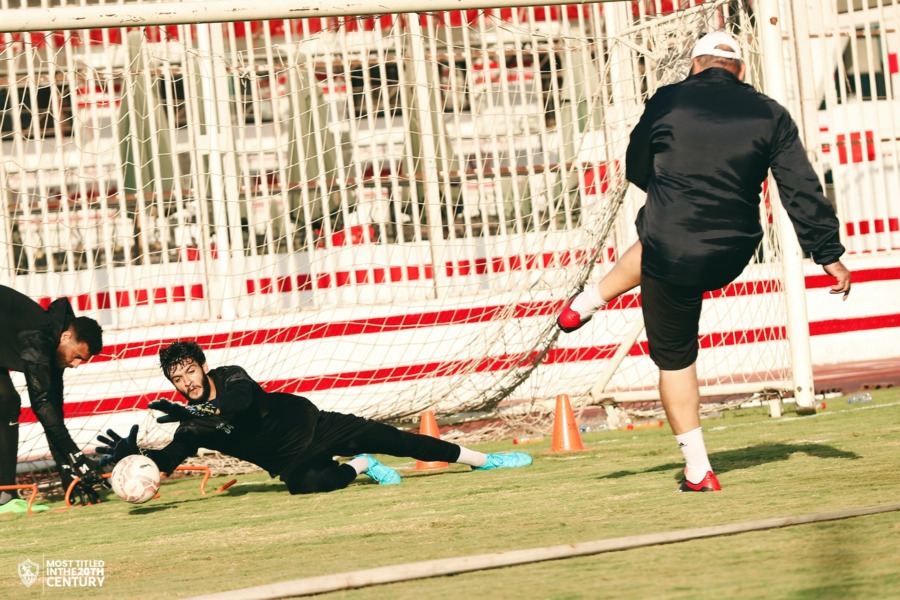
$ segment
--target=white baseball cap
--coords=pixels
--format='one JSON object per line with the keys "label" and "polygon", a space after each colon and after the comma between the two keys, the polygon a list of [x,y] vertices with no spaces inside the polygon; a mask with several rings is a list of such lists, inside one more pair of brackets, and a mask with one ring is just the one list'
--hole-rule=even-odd
{"label": "white baseball cap", "polygon": [[[700,38],[693,48],[691,55],[691,59],[708,55],[730,59],[741,60],[741,50],[738,41],[728,34],[723,31],[713,31]],[[728,47],[726,49],[719,48],[720,46]]]}

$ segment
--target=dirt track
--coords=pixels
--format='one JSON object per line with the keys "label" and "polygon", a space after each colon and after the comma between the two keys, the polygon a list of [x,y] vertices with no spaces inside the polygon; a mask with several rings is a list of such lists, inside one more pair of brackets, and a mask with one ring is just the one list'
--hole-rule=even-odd
{"label": "dirt track", "polygon": [[814,379],[817,392],[837,389],[846,394],[865,389],[877,389],[900,386],[900,359],[888,359],[890,360],[850,362],[834,365],[814,366]]}

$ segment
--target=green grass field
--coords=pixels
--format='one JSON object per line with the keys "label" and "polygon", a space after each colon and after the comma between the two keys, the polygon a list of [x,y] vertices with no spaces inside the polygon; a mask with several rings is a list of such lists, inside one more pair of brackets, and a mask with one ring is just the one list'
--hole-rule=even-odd
{"label": "green grass field", "polygon": [[[771,419],[765,409],[737,410],[704,422],[706,443],[724,491],[716,494],[674,494],[683,463],[668,429],[588,433],[583,438],[587,452],[549,455],[549,440],[521,447],[536,457],[533,467],[475,473],[457,465],[440,472],[405,472],[402,486],[379,487],[363,476],[347,489],[327,494],[291,497],[280,483],[261,474],[238,476],[238,484],[221,494],[212,491],[231,477],[212,478],[206,495],[200,495],[198,477],[163,482],[160,498],[136,507],[111,496],[104,504],[23,516],[0,515],[0,597],[177,598],[314,576],[433,559],[531,548],[900,502],[900,390],[873,391],[873,403],[849,405],[842,399],[829,400],[827,409],[814,416],[796,417],[789,408],[782,419]],[[900,598],[900,513],[891,512],[831,522],[776,529],[326,594],[324,598],[370,599],[473,598],[715,598]],[[40,580],[28,589],[20,580],[16,566],[29,559],[42,564],[47,560],[103,560],[105,576],[102,588],[49,588]],[[486,452],[519,449],[509,441],[476,446]],[[411,471],[413,462],[387,457],[385,463]]]}

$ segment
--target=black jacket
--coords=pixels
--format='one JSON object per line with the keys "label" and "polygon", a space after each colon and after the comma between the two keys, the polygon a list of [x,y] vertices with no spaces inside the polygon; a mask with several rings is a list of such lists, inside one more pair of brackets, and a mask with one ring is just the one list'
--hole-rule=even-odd
{"label": "black jacket", "polygon": [[162,449],[144,451],[163,472],[170,473],[187,458],[195,454],[201,446],[260,466],[274,476],[281,473],[308,445],[313,435],[319,411],[307,398],[287,394],[268,393],[239,366],[226,366],[210,370],[208,374],[216,385],[216,398],[210,402],[219,410],[220,415],[200,417],[179,423],[172,442]]}
{"label": "black jacket", "polygon": [[61,335],[69,326],[75,315],[67,298],[60,298],[51,303],[46,311],[37,303],[23,294],[9,287],[0,286],[0,368],[24,373],[26,380],[31,407],[44,429],[49,441],[67,455],[79,452],[64,424],[62,408],[63,398],[63,369],[57,365],[57,351]]}
{"label": "black jacket", "polygon": [[734,280],[746,266],[762,238],[759,209],[761,187],[771,167],[783,204],[793,224],[803,250],[822,266],[837,261],[844,251],[839,239],[838,221],[802,146],[796,125],[785,108],[722,68],[710,68],[675,84],[660,88],[648,101],[640,121],[632,132],[626,158],[626,178],[647,192],[647,199],[636,220],[638,234],[643,246],[642,270],[645,275],[676,284],[714,290]]}

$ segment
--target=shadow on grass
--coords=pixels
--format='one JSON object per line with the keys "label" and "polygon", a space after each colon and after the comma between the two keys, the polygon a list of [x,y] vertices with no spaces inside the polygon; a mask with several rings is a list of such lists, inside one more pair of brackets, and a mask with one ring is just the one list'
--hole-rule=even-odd
{"label": "shadow on grass", "polygon": [[[207,491],[206,497],[213,497],[218,495],[229,496],[242,496],[248,494],[275,492],[279,494],[289,495],[288,489],[282,482],[274,482],[244,483],[239,483],[231,486],[222,492],[213,492]],[[454,470],[440,469],[427,471],[400,470],[404,479],[416,479],[434,476],[467,475],[471,472],[464,470]],[[353,488],[361,486],[378,485],[375,481],[364,475],[360,476],[349,484],[348,488]]]}
{"label": "shadow on grass", "polygon": [[129,510],[128,515],[142,515],[149,514],[171,509],[177,507],[173,502],[165,505],[146,506]]}
{"label": "shadow on grass", "polygon": [[249,493],[272,492],[276,492],[280,494],[289,495],[288,489],[283,483],[279,482],[267,483],[262,482],[258,483],[250,483],[234,485],[221,492],[211,494],[213,495],[230,496],[242,496]]}
{"label": "shadow on grass", "polygon": [[398,470],[404,478],[426,478],[436,476],[467,475],[473,474],[471,470],[449,470],[445,467],[444,469],[426,470],[417,471],[413,469],[403,470]]}
{"label": "shadow on grass", "polygon": [[182,505],[204,500],[205,497],[200,497],[196,498],[191,498],[176,500],[169,500],[155,499],[154,504],[143,506],[138,506],[129,510],[129,515],[140,515],[153,513],[180,507]]}
{"label": "shadow on grass", "polygon": [[[814,457],[826,459],[842,459],[855,460],[861,458],[857,453],[841,450],[832,446],[823,444],[759,444],[739,449],[716,452],[710,453],[710,461],[713,465],[717,475],[734,470],[749,468],[768,463],[787,460],[794,454],[803,453]],[[599,479],[615,479],[638,474],[659,472],[678,469],[674,479],[679,480],[683,477],[683,470],[684,464],[680,462],[671,462],[638,471],[618,471],[599,477]]]}

